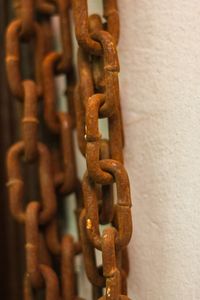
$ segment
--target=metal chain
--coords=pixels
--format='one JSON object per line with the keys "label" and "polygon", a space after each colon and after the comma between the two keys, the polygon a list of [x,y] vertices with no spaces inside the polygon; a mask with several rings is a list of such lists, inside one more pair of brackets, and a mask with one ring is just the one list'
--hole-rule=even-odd
{"label": "metal chain", "polygon": [[[101,17],[97,15],[88,16],[87,0],[73,0],[73,7],[76,35],[79,46],[78,55],[78,63],[79,81],[76,93],[76,111],[79,148],[86,159],[87,169],[83,179],[84,208],[81,213],[80,222],[82,245],[86,271],[91,283],[102,288],[106,287],[106,294],[100,299],[128,299],[126,279],[128,275],[128,264],[126,247],[130,241],[132,229],[130,189],[127,173],[123,165],[123,156],[122,151],[124,140],[123,136],[121,111],[120,107],[118,78],[119,64],[116,46],[119,38],[119,20],[117,0],[103,0],[104,24]],[[103,139],[99,129],[99,118],[106,118],[108,122],[109,140]],[[102,251],[102,269],[96,266],[95,249]],[[100,224],[109,226],[100,233]],[[117,194],[115,199],[113,189],[116,185]]]}
{"label": "metal chain", "polygon": [[[24,225],[25,230],[26,268],[24,279],[24,299],[71,300],[80,299],[78,290],[75,257],[82,254],[86,273],[93,288],[92,299],[111,300],[128,300],[127,291],[127,278],[129,271],[127,248],[132,232],[131,202],[129,180],[123,162],[123,147],[124,141],[118,82],[119,64],[117,50],[119,35],[119,14],[116,0],[103,0],[103,17],[96,14],[88,16],[87,0],[13,0],[17,18],[12,21],[7,30],[6,37],[6,65],[10,89],[14,97],[21,102],[22,110],[21,140],[10,147],[7,157],[8,187],[11,212],[16,221]],[[67,220],[63,215],[65,199],[70,195],[74,195],[78,237],[77,239],[63,229],[61,224]],[[82,180],[82,188],[77,175],[73,135],[76,127],[79,148],[86,160],[87,169]],[[35,186],[39,188],[38,201],[32,201],[33,196],[27,187],[24,170],[32,165],[37,169]],[[66,85],[65,99],[68,109],[60,112],[57,108],[60,102],[55,79],[59,75],[63,75]],[[77,66],[78,80],[76,81],[73,63],[73,50],[70,12],[72,8],[76,37],[79,44]],[[62,51],[58,52],[54,46],[52,24],[51,20],[54,15],[59,15]],[[99,118],[107,119],[109,139],[102,138],[99,127]],[[100,250],[102,254],[102,266],[98,266],[95,249]]]}

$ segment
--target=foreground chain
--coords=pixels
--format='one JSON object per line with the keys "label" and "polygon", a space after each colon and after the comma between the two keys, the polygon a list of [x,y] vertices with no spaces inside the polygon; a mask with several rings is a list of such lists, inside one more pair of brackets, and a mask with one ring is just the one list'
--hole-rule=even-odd
{"label": "foreground chain", "polygon": [[[13,96],[20,102],[22,114],[21,129],[21,139],[9,149],[7,157],[8,185],[11,212],[16,221],[24,225],[25,231],[26,270],[24,278],[24,299],[80,300],[79,289],[81,278],[76,266],[76,256],[83,256],[84,266],[88,278],[92,286],[92,299],[127,300],[127,279],[129,268],[127,248],[132,232],[131,201],[128,175],[124,167],[122,150],[124,143],[118,81],[119,64],[116,47],[119,37],[119,20],[117,0],[103,0],[103,16],[95,14],[88,16],[88,0],[18,0],[13,2],[17,18],[10,23],[6,35],[6,63],[9,85]],[[80,151],[85,158],[87,168],[82,181],[82,187],[77,175],[73,136],[74,129],[76,129]],[[67,219],[65,213],[69,196],[73,197],[77,227],[77,238],[66,230]],[[78,43],[77,80],[73,66],[73,48],[70,24],[71,20],[70,13],[72,9],[76,35]],[[60,42],[62,49],[59,53],[56,48],[52,21],[57,16],[60,23]],[[65,106],[63,110],[63,95],[59,96],[59,89],[54,78],[62,76],[66,85]],[[99,128],[99,118],[108,120],[108,138],[103,138]],[[35,192],[31,193],[26,177],[27,169],[31,176],[30,180]],[[97,250],[101,252],[102,266],[97,265]]]}

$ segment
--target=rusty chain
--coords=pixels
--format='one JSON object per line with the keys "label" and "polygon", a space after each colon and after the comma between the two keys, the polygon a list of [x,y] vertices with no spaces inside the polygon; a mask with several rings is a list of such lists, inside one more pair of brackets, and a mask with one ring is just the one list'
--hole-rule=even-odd
{"label": "rusty chain", "polygon": [[[123,148],[124,142],[118,78],[119,68],[117,45],[119,38],[119,18],[117,0],[103,0],[103,16],[95,14],[88,16],[88,0],[12,0],[16,17],[8,27],[6,34],[6,63],[8,82],[12,94],[20,103],[22,109],[21,126],[21,139],[9,148],[7,157],[8,187],[11,214],[16,221],[24,225],[25,233],[26,271],[24,277],[24,299],[71,300],[79,299],[76,263],[76,256],[82,254],[86,273],[92,285],[92,298],[102,300],[128,300],[127,291],[127,279],[129,268],[127,248],[132,232],[131,201],[129,179],[123,163]],[[75,204],[75,217],[77,225],[77,238],[63,229],[65,201],[72,194]],[[33,196],[27,188],[24,170],[33,165],[37,168],[36,177],[39,201],[32,200]],[[78,181],[74,144],[74,129],[76,129],[79,150],[85,158],[87,169],[83,177],[82,184]],[[71,9],[75,28],[76,37],[78,44],[77,81],[73,64],[73,51],[71,21]],[[60,110],[61,101],[58,95],[58,87],[55,80],[57,76],[62,76],[66,85],[65,100],[67,110]],[[61,51],[56,50],[51,20],[55,15],[59,17]],[[108,138],[103,138],[99,126],[99,119],[108,120]],[[102,253],[102,266],[97,265],[96,249]]]}

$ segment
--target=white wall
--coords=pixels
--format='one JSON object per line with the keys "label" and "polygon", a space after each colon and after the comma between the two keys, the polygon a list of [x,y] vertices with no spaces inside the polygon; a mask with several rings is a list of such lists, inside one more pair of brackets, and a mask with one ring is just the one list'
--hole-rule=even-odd
{"label": "white wall", "polygon": [[200,3],[196,0],[125,0],[118,1],[121,15],[121,37],[120,46],[122,107],[123,111],[126,142],[125,156],[132,187],[134,223],[135,227],[133,239],[130,246],[131,266],[131,272],[129,281],[130,297],[135,300],[195,300],[200,299],[200,156]]}

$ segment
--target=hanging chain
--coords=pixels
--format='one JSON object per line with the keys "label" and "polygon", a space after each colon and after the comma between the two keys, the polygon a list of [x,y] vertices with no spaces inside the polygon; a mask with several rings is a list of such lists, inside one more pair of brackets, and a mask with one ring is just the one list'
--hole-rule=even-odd
{"label": "hanging chain", "polygon": [[[131,237],[132,230],[131,205],[129,182],[127,174],[123,164],[123,156],[122,152],[123,144],[122,116],[120,106],[118,77],[119,65],[116,47],[119,37],[119,18],[116,0],[103,0],[104,19],[107,21],[103,24],[99,15],[88,16],[87,0],[74,0],[73,7],[76,35],[79,46],[78,55],[78,63],[79,81],[76,93],[76,108],[79,148],[86,159],[87,169],[83,179],[83,188],[84,208],[81,213],[80,220],[80,226],[83,252],[86,270],[89,279],[95,286],[106,287],[106,295],[100,299],[128,299],[127,294],[128,259],[126,247]],[[99,118],[107,118],[109,139],[103,139],[99,129]],[[102,268],[97,268],[95,256],[95,249],[102,251]],[[109,225],[100,234],[100,225]],[[116,202],[114,198],[114,185],[117,191]]]}
{"label": "hanging chain", "polygon": [[[71,300],[79,299],[76,264],[75,257],[82,254],[87,276],[92,285],[92,298],[104,300],[128,300],[127,291],[127,279],[129,268],[127,248],[132,232],[131,204],[129,180],[123,164],[123,148],[124,142],[118,78],[119,68],[118,54],[116,49],[119,37],[119,14],[116,0],[103,0],[103,16],[95,14],[88,16],[88,0],[13,0],[16,17],[8,27],[6,35],[6,65],[9,86],[13,96],[21,103],[21,139],[9,148],[7,158],[8,186],[10,210],[15,220],[24,226],[25,232],[26,271],[24,278],[24,299]],[[66,231],[65,200],[73,196],[77,229],[77,238]],[[77,175],[73,136],[76,129],[79,148],[86,161],[87,168],[82,181],[82,187]],[[72,10],[76,36],[79,46],[78,51],[77,68],[78,78],[77,83],[73,63],[73,50],[70,11]],[[56,49],[52,27],[52,19],[58,15],[60,23],[60,43],[63,48],[60,52]],[[62,76],[66,85],[64,93],[66,108],[61,110],[61,102],[56,81],[56,76]],[[37,170],[31,178],[37,193],[31,193],[27,186],[26,170],[33,167]],[[108,138],[102,137],[99,125],[99,119],[107,119],[108,129]],[[101,251],[102,265],[97,265],[97,250]]]}

